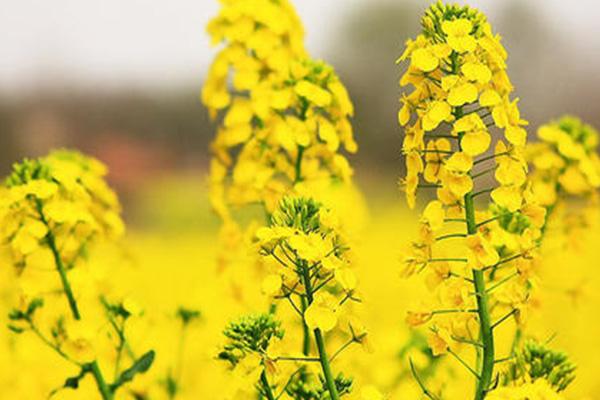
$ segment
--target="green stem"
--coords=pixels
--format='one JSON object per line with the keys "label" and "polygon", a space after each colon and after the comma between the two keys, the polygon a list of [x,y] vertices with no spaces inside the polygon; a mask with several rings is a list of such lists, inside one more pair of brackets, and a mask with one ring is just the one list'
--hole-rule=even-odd
{"label": "green stem", "polygon": [[101,395],[103,400],[113,400],[114,397],[112,392],[109,387],[106,383],[104,379],[101,371],[97,362],[98,361],[94,361],[89,364],[91,372],[95,380],[99,391]]}
{"label": "green stem", "polygon": [[[302,319],[303,331],[303,339],[302,352],[304,356],[310,355],[311,339],[310,330],[304,319]],[[304,296],[300,296],[301,304],[302,316],[308,307],[306,298]]]}
{"label": "green stem", "polygon": [[[48,233],[46,239],[53,256],[57,270],[59,274],[65,295],[68,301],[69,307],[75,320],[81,320],[81,315],[79,311],[78,306],[69,281],[67,275],[60,253],[56,244],[56,240],[49,223],[44,213],[41,201],[36,200],[36,206],[41,220],[48,229]],[[97,361],[94,361],[89,364],[91,373],[93,375],[103,400],[113,400],[113,394],[106,382],[98,365]]]}
{"label": "green stem", "polygon": [[294,183],[302,182],[301,169],[303,155],[305,148],[302,146],[298,145],[297,150],[298,152],[295,165],[295,176]]}
{"label": "green stem", "polygon": [[[477,303],[477,310],[480,326],[480,336],[482,347],[481,362],[480,371],[477,372],[478,377],[475,395],[475,400],[482,400],[486,397],[487,391],[491,383],[493,374],[495,353],[494,346],[494,339],[486,288],[484,271],[473,269],[472,273],[473,277],[473,281]],[[472,235],[477,233],[477,225],[475,217],[475,210],[473,198],[473,192],[471,191],[464,196],[465,210],[465,216],[468,234]],[[459,145],[462,139],[462,134],[459,134]],[[462,114],[462,110],[458,110],[458,114]]]}
{"label": "green stem", "polygon": [[[318,328],[313,331],[320,361],[326,385],[330,395],[331,400],[339,400],[339,396],[331,368],[329,358],[327,354],[323,336],[321,330]],[[308,305],[312,304],[313,300],[313,294],[312,285],[310,280],[308,268],[306,265],[302,265],[302,276],[307,296]]]}
{"label": "green stem", "polygon": [[317,347],[326,384],[328,390],[331,396],[331,400],[339,400],[339,396],[337,390],[326,350],[322,333],[318,328],[314,330],[315,340]]}
{"label": "green stem", "polygon": [[265,372],[264,369],[261,375],[261,383],[265,394],[268,400],[276,400],[276,399],[273,393]]}
{"label": "green stem", "polygon": [[50,226],[43,212],[41,201],[36,200],[37,209],[41,220],[48,230],[48,233],[46,239],[53,256],[58,273],[59,273],[64,292],[73,316],[75,320],[80,320],[81,316],[71,287],[67,277],[66,271],[60,254],[57,247],[55,238]]}
{"label": "green stem", "polygon": [[478,307],[478,312],[480,323],[480,329],[481,341],[483,346],[483,350],[481,366],[481,370],[476,390],[476,400],[481,400],[485,398],[487,391],[492,380],[494,365],[494,359],[495,355],[494,348],[494,340],[488,304],[488,296],[485,287],[485,283],[484,272],[480,270],[473,270],[473,275]]}

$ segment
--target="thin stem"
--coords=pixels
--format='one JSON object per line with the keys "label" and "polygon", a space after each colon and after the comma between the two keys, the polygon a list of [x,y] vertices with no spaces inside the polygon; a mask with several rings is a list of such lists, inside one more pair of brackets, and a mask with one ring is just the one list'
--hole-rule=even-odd
{"label": "thin stem", "polygon": [[430,262],[462,262],[467,263],[468,261],[467,259],[461,258],[431,258],[427,260],[428,264]]}
{"label": "thin stem", "polygon": [[41,333],[37,327],[31,322],[33,321],[28,321],[31,330],[42,342],[48,346],[64,359],[71,363],[80,367],[82,367],[82,364],[76,361],[66,354],[60,347],[53,343]]}
{"label": "thin stem", "polygon": [[494,290],[499,287],[503,284],[507,282],[513,278],[519,275],[519,272],[517,271],[513,273],[499,281],[487,288],[487,292],[488,294],[492,292]]}
{"label": "thin stem", "polygon": [[503,152],[496,154],[487,156],[474,161],[473,164],[474,165],[481,164],[479,163],[485,162],[489,160],[493,159],[497,157],[508,155],[510,154],[510,151],[505,151],[507,152]]}
{"label": "thin stem", "polygon": [[295,357],[285,356],[281,356],[274,359],[277,361],[286,361],[307,362],[320,362],[320,359],[315,357]]}
{"label": "thin stem", "polygon": [[413,377],[414,377],[422,391],[425,396],[432,400],[439,400],[439,398],[427,389],[423,383],[418,375],[412,359],[409,359],[410,366]]}
{"label": "thin stem", "polygon": [[494,166],[474,174],[471,174],[471,178],[474,179],[485,175],[496,170],[498,166]]}
{"label": "thin stem", "polygon": [[347,347],[356,342],[356,341],[353,337],[352,339],[343,344],[331,357],[330,361],[332,361],[346,349]]}
{"label": "thin stem", "polygon": [[492,329],[494,329],[509,318],[517,312],[517,309],[514,309],[509,312],[509,313],[502,317],[492,325]]}
{"label": "thin stem", "polygon": [[106,383],[104,379],[98,364],[97,361],[93,361],[90,365],[89,363],[90,371],[94,377],[95,381],[96,381],[97,387],[101,395],[103,400],[113,400],[114,396],[108,385]]}
{"label": "thin stem", "polygon": [[475,370],[468,365],[465,361],[452,350],[450,349],[448,349],[448,351],[452,356],[458,360],[461,365],[462,365],[479,380],[481,378],[480,377]]}
{"label": "thin stem", "polygon": [[[316,328],[313,332],[323,373],[325,380],[326,386],[330,394],[331,400],[339,400],[339,396],[331,368],[329,359],[326,350],[323,336],[320,329]],[[311,282],[309,276],[308,268],[304,265],[302,265],[302,276],[307,297],[308,307],[313,303],[313,294]]]}
{"label": "thin stem", "polygon": [[47,243],[53,255],[57,272],[59,273],[64,292],[74,319],[80,320],[81,316],[71,287],[67,277],[65,268],[60,254],[57,247],[55,237],[47,220],[43,211],[41,201],[37,200],[36,201],[37,210],[41,220],[48,230],[46,238]]}
{"label": "thin stem", "polygon": [[490,193],[495,189],[493,188],[487,188],[489,189],[485,189],[474,193],[470,196],[473,198],[477,197],[481,195]]}
{"label": "thin stem", "polygon": [[[65,295],[68,301],[69,307],[75,320],[81,320],[81,315],[69,281],[66,272],[62,259],[57,247],[55,237],[50,227],[49,223],[44,214],[41,201],[36,200],[36,207],[42,222],[48,229],[48,233],[46,239],[48,246],[52,252],[56,267],[59,274]],[[106,383],[96,360],[89,364],[90,371],[94,377],[99,391],[103,400],[112,400],[114,397],[112,392]]]}
{"label": "thin stem", "polygon": [[464,238],[468,235],[461,233],[454,233],[452,234],[448,234],[440,236],[435,239],[437,241],[439,241],[451,238]]}
{"label": "thin stem", "polygon": [[302,182],[301,169],[303,155],[305,148],[302,146],[298,145],[297,152],[297,156],[295,164],[295,176],[294,183]]}
{"label": "thin stem", "polygon": [[305,312],[308,307],[307,303],[307,299],[305,297],[301,297],[302,317],[303,333],[303,337],[302,352],[304,356],[308,356],[310,354],[311,342],[310,330],[303,317]]}
{"label": "thin stem", "polygon": [[261,375],[261,384],[265,395],[268,400],[274,400],[276,399],[273,393],[267,377],[265,372],[264,369]]}

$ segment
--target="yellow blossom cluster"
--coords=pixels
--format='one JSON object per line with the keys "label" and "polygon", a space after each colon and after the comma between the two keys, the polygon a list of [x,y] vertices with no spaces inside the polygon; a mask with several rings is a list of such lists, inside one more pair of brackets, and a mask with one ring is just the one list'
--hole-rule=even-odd
{"label": "yellow blossom cluster", "polygon": [[[353,107],[345,88],[331,67],[323,62],[310,59],[303,48],[301,25],[292,8],[286,1],[261,0],[224,2],[220,15],[211,22],[208,29],[215,43],[225,42],[225,46],[216,58],[207,77],[202,96],[203,101],[213,115],[222,109],[223,115],[212,148],[214,157],[211,163],[211,197],[215,210],[226,221],[231,218],[228,205],[237,206],[260,203],[270,212],[275,208],[280,198],[296,185],[336,178],[347,182],[352,174],[348,161],[338,152],[342,147],[351,153],[357,150],[348,118],[353,115]],[[228,78],[231,72],[233,88],[230,92]]]}
{"label": "yellow blossom cluster", "polygon": [[[112,300],[115,295],[101,285],[102,271],[91,269],[87,258],[94,244],[113,241],[123,235],[124,225],[120,216],[120,205],[115,194],[105,181],[106,169],[100,162],[76,152],[61,150],[44,157],[15,164],[12,172],[0,189],[0,209],[2,258],[14,266],[15,277],[11,292],[11,310],[8,315],[9,329],[16,335],[31,334],[64,361],[79,369],[79,374],[57,384],[51,395],[67,389],[77,389],[80,381],[91,374],[97,383],[98,393],[104,400],[113,400],[115,392],[139,374],[147,371],[153,362],[154,352],[150,351],[138,358],[131,354],[128,358],[133,364],[129,370],[121,370],[119,364],[125,346],[130,346],[125,331],[129,320],[141,316],[140,308],[130,299]],[[117,352],[114,383],[107,382],[98,360],[113,352]]]}
{"label": "yellow blossom cluster", "polygon": [[[219,52],[210,68],[205,85],[202,91],[202,101],[208,108],[213,118],[221,110],[227,107],[238,97],[246,98],[237,94],[253,90],[263,82],[280,83],[284,80],[294,60],[305,58],[306,54],[303,41],[304,37],[303,27],[292,5],[286,0],[223,0],[219,15],[209,22],[207,30],[211,37],[213,46],[225,42],[226,46]],[[229,88],[230,71],[233,71],[232,84],[236,92],[232,93]],[[274,93],[270,93],[268,85],[262,85],[267,92],[263,94],[270,94],[275,101],[278,96]]]}
{"label": "yellow blossom cluster", "polygon": [[573,196],[597,196],[597,191],[600,186],[600,159],[597,153],[599,137],[598,133],[594,128],[575,117],[565,116],[557,120],[541,126],[538,131],[539,142],[529,145],[527,155],[534,169],[533,182],[533,188],[544,207],[554,205],[560,192]]}
{"label": "yellow blossom cluster", "polygon": [[[269,273],[262,283],[262,291],[276,301],[286,300],[301,321],[302,351],[286,352],[280,340],[284,332],[279,333],[279,324],[269,315],[247,318],[232,324],[223,332],[230,340],[218,357],[234,364],[235,388],[249,388],[249,383],[257,383],[267,398],[274,398],[273,393],[283,390],[292,398],[326,398],[337,399],[351,392],[353,381],[341,374],[335,375],[332,370],[331,361],[353,343],[366,344],[366,331],[356,319],[348,316],[349,304],[360,301],[356,292],[357,280],[352,267],[347,240],[341,232],[341,223],[332,211],[314,200],[301,197],[284,197],[271,217],[271,222],[267,227],[259,228],[256,233],[256,245],[265,262]],[[349,339],[331,356],[327,349],[326,334],[335,330]],[[381,398],[379,392],[372,387],[365,386],[359,398]],[[338,321],[343,316],[348,322],[348,326],[339,326]],[[318,363],[321,371],[311,367],[311,363]],[[243,378],[239,378],[240,370]]]}
{"label": "yellow blossom cluster", "polygon": [[[516,101],[509,100],[513,88],[506,73],[506,52],[483,14],[468,7],[436,3],[427,10],[422,21],[422,33],[414,40],[409,40],[399,61],[410,61],[409,68],[399,83],[415,87],[411,94],[402,96],[398,122],[406,128],[403,146],[407,171],[404,183],[409,205],[414,208],[417,188],[421,186],[435,189],[438,198],[427,204],[421,216],[419,236],[403,253],[403,275],[408,276],[426,269],[428,285],[433,295],[407,314],[407,323],[413,326],[427,324],[430,328],[428,341],[434,355],[450,354],[473,372],[477,381],[475,399],[483,399],[491,387],[494,367],[497,359],[494,330],[510,319],[522,325],[531,284],[546,212],[527,183],[528,166],[525,157],[526,131]],[[477,349],[481,362],[471,368],[464,359],[465,347]],[[493,145],[490,129],[500,129],[504,136]],[[496,180],[493,185],[488,178],[492,174]]]}
{"label": "yellow blossom cluster", "polygon": [[[416,39],[407,42],[405,51],[398,61],[411,60],[408,69],[400,81],[401,86],[412,85],[415,90],[401,98],[402,106],[399,113],[399,121],[406,131],[402,149],[406,157],[407,174],[404,180],[409,205],[414,206],[416,190],[422,177],[428,184],[439,186],[438,193],[446,206],[455,206],[463,196],[473,189],[473,170],[490,158],[495,159],[498,165],[496,178],[500,186],[491,193],[495,202],[514,211],[520,207],[522,200],[521,188],[524,184],[527,168],[523,155],[526,133],[522,126],[527,124],[520,115],[516,100],[509,100],[513,87],[506,73],[506,51],[482,14],[466,7],[448,6],[438,3],[430,7],[422,21],[423,31]],[[504,132],[504,137],[493,146],[490,130],[493,126]],[[490,156],[483,156],[491,147],[494,153]]]}
{"label": "yellow blossom cluster", "polygon": [[[25,267],[29,258],[44,257],[38,253],[60,247],[64,263],[72,268],[88,243],[99,237],[118,238],[124,232],[124,226],[120,216],[120,206],[114,193],[103,180],[107,169],[99,162],[77,153],[65,151],[57,151],[46,157],[35,160],[26,160],[20,164],[16,164],[12,173],[0,189],[0,219],[2,227],[0,240],[9,247],[16,266]],[[48,246],[43,246],[44,241],[48,241]]]}

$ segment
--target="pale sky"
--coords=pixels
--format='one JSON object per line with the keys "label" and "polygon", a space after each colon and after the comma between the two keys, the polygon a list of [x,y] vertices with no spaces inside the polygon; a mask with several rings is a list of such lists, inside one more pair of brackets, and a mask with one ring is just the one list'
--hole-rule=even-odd
{"label": "pale sky", "polygon": [[[3,0],[0,24],[0,90],[20,91],[47,82],[70,82],[111,87],[126,84],[145,86],[165,86],[190,82],[199,82],[213,54],[204,30],[206,23],[218,10],[218,0],[171,0],[167,1],[131,0]],[[583,51],[597,56],[600,52],[600,7],[595,0],[520,0],[530,2],[535,9],[545,14],[546,20],[562,35],[568,35],[573,44]],[[295,0],[295,5],[306,27],[308,47],[316,57],[326,57],[334,33],[345,15],[355,7],[394,1],[390,0]],[[469,1],[488,13],[493,23],[494,8],[492,0]],[[430,3],[418,0],[423,9]]]}

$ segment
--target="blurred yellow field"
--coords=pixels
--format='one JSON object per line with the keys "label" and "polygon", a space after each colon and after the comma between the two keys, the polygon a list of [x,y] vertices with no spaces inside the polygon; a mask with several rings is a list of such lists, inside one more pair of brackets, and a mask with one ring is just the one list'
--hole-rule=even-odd
{"label": "blurred yellow field", "polygon": [[202,157],[209,157],[206,171],[187,159],[187,168],[167,168],[169,155],[142,142],[112,141],[100,157],[62,148],[15,161],[0,187],[0,313],[4,330],[0,331],[0,399],[82,399],[367,400],[418,399],[441,400],[586,400],[600,397],[598,378],[600,286],[596,269],[600,236],[600,134],[592,125],[567,113],[533,126],[524,116],[508,69],[509,51],[485,13],[467,5],[432,3],[420,16],[420,30],[407,39],[397,60],[401,73],[397,123],[402,135],[387,146],[399,149],[398,173],[353,163],[361,141],[354,128],[355,108],[352,95],[332,65],[314,58],[306,45],[304,24],[290,0],[224,0],[206,28],[216,51],[199,96],[213,124],[214,138]]}

